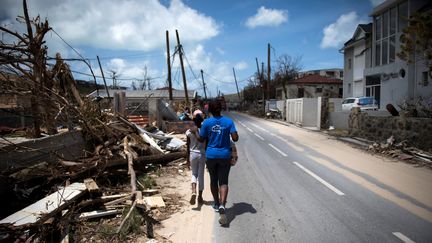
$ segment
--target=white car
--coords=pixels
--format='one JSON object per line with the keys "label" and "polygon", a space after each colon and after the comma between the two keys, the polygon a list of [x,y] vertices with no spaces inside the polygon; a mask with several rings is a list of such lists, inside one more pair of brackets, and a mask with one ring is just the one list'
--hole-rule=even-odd
{"label": "white car", "polygon": [[356,97],[358,98],[353,97],[351,98],[347,98],[343,100],[342,105],[342,110],[345,111],[350,111],[354,108],[356,107],[360,107],[360,110],[378,110],[378,102],[373,98],[375,97]]}

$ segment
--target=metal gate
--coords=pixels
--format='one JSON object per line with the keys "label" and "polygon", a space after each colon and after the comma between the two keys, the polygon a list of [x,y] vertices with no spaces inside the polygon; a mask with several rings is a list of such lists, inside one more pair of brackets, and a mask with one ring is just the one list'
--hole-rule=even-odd
{"label": "metal gate", "polygon": [[303,99],[290,99],[286,100],[286,118],[287,122],[299,124],[302,124],[303,110]]}

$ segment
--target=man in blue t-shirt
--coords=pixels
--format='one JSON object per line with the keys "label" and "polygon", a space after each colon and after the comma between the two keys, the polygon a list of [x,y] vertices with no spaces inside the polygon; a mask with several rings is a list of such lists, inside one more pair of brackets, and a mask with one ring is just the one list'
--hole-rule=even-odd
{"label": "man in blue t-shirt", "polygon": [[221,115],[221,106],[220,102],[216,101],[209,104],[209,112],[214,116],[203,121],[199,135],[195,128],[193,132],[198,135],[197,137],[199,141],[207,141],[206,158],[206,163],[210,176],[211,183],[210,184],[214,202],[213,206],[220,215],[219,223],[223,225],[228,223],[225,212],[225,206],[228,193],[228,178],[232,160],[231,149],[231,137],[234,142],[238,141],[238,134],[233,121],[230,119]]}

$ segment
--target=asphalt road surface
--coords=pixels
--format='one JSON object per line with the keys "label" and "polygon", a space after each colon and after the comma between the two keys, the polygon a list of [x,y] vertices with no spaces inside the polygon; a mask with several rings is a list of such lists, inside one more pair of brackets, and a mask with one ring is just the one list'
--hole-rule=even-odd
{"label": "asphalt road surface", "polygon": [[[432,242],[432,208],[429,201],[432,188],[418,193],[418,198],[409,194],[411,189],[403,187],[408,183],[401,183],[400,190],[397,185],[382,183],[377,177],[350,167],[339,161],[370,161],[372,156],[358,149],[353,149],[348,145],[312,131],[305,131],[299,128],[286,126],[236,113],[227,113],[226,115],[234,119],[240,138],[237,144],[239,159],[237,165],[232,168],[230,175],[230,191],[226,210],[230,224],[222,228],[216,221],[213,233],[213,242]],[[430,178],[432,174],[424,168],[414,172]],[[338,151],[349,150],[349,155],[338,156]],[[320,144],[333,146],[332,149],[322,148]],[[391,162],[382,166],[394,166]],[[397,181],[398,177],[389,179]],[[405,165],[408,169],[413,166]]]}

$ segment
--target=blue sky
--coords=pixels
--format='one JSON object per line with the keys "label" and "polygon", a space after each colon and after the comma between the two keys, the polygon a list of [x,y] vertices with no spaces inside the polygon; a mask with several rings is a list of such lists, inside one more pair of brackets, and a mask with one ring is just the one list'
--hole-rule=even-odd
{"label": "blue sky", "polygon": [[[216,89],[227,94],[236,92],[231,68],[235,67],[240,89],[247,84],[245,80],[256,72],[255,57],[261,62],[267,61],[267,42],[272,46],[272,67],[276,64],[274,60],[281,55],[301,56],[303,70],[343,67],[343,55],[337,52],[350,37],[359,23],[366,23],[370,21],[368,15],[381,0],[330,0],[326,1],[312,0],[305,1],[277,0],[233,1],[222,0],[216,1],[182,0],[131,0],[127,1],[107,0],[94,1],[82,0],[41,0],[28,2],[31,17],[39,14],[48,20],[53,29],[86,58],[89,58],[96,74],[101,75],[95,59],[97,54],[101,57],[105,76],[110,77],[108,70],[117,71],[122,86],[130,86],[133,79],[143,79],[145,66],[152,79],[153,88],[165,86],[167,72],[165,54],[165,29],[170,31],[171,54],[176,43],[174,30],[178,29],[187,59],[186,66],[188,81],[188,88],[194,89],[203,94],[199,69],[204,69],[204,77],[211,94],[216,96]],[[3,0],[0,16],[0,24],[19,30],[24,30],[14,19],[17,15],[22,14],[21,1]],[[54,56],[56,52],[60,52],[64,58],[72,58],[78,55],[57,37],[55,33],[49,33],[46,38],[50,56]],[[182,83],[177,56],[172,72],[175,88],[182,89]],[[80,62],[70,62],[71,69],[78,72],[89,73],[88,68]],[[75,78],[88,80],[89,77],[74,73]]]}

